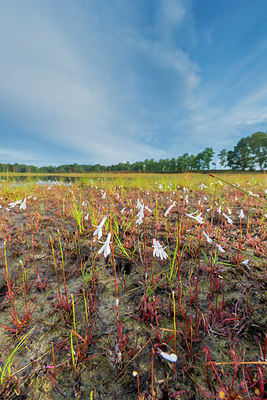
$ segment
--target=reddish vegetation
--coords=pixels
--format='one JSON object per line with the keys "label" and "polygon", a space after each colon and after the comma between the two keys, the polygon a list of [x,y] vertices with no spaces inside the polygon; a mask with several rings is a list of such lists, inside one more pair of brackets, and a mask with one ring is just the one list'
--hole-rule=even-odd
{"label": "reddish vegetation", "polygon": [[[243,192],[232,186],[219,184],[214,178],[214,185],[209,188],[202,184],[194,191],[172,185],[158,190],[125,189],[121,187],[101,190],[94,183],[70,185],[51,184],[3,190],[1,202],[1,227],[0,324],[1,328],[0,399],[120,399],[243,399],[258,400],[266,398],[267,339],[266,334],[266,216],[265,193],[261,185],[245,187]],[[26,200],[15,205],[9,204],[20,198]]]}

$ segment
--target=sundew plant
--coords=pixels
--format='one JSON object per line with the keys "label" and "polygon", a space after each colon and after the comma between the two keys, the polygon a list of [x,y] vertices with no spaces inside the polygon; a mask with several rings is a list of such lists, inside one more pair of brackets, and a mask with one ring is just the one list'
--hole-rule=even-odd
{"label": "sundew plant", "polygon": [[220,174],[216,176],[189,173],[180,175],[156,174],[96,174],[47,181],[28,177],[24,182],[9,174],[0,183],[0,256],[1,262],[0,285],[0,399],[183,399],[240,399],[259,400],[267,397],[266,366],[267,362],[266,261],[267,191],[265,174]]}

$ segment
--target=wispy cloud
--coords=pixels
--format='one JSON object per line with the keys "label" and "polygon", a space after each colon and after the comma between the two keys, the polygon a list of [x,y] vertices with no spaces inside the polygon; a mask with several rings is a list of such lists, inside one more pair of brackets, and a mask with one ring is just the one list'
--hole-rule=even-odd
{"label": "wispy cloud", "polygon": [[[60,162],[112,163],[178,155],[184,152],[196,153],[211,144],[217,151],[234,143],[245,131],[264,124],[266,120],[266,85],[261,82],[262,75],[251,66],[253,59],[261,55],[264,48],[264,38],[250,54],[234,61],[229,69],[223,70],[209,54],[217,47],[216,26],[205,24],[200,29],[193,15],[192,2],[183,0],[135,1],[106,0],[96,1],[67,0],[64,4],[50,0],[39,2],[32,0],[3,0],[0,4],[2,20],[0,30],[0,125],[5,124],[5,148],[12,148],[7,139],[9,126],[20,135],[21,152],[23,145],[23,137],[27,136],[24,155],[38,154],[40,158]],[[45,141],[46,147],[36,152],[38,140],[41,145]],[[202,59],[197,52],[198,47],[202,52]],[[205,64],[205,54],[208,60]]]}
{"label": "wispy cloud", "polygon": [[5,22],[1,27],[0,48],[3,59],[0,66],[0,83],[1,95],[0,102],[16,121],[17,125],[40,137],[44,136],[57,144],[80,151],[83,155],[87,154],[93,161],[115,162],[121,159],[128,160],[166,156],[168,148],[161,141],[162,130],[172,124],[172,115],[176,109],[189,107],[191,91],[197,86],[199,80],[197,66],[191,62],[188,54],[173,44],[175,32],[181,23],[186,12],[183,2],[166,0],[158,3],[154,11],[154,20],[145,23],[141,31],[137,29],[140,18],[138,14],[140,4],[131,7],[135,17],[130,17],[126,10],[129,3],[124,6],[119,2],[102,2],[100,6],[93,2],[86,16],[86,22],[82,17],[83,9],[81,5],[76,8],[78,21],[72,19],[70,13],[74,3],[67,3],[67,16],[65,20],[57,14],[61,11],[54,6],[55,2],[37,3],[32,1],[20,2],[2,2],[0,6],[1,14]]}

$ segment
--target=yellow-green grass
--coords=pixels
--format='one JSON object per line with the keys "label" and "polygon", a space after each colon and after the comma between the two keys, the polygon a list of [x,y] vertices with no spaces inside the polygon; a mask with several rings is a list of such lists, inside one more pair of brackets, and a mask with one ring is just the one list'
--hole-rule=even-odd
{"label": "yellow-green grass", "polygon": [[[175,174],[149,173],[126,173],[114,172],[66,173],[61,173],[57,174],[51,173],[42,174],[30,173],[18,173],[8,172],[0,175],[6,182],[2,182],[2,187],[14,180],[22,180],[29,185],[39,179],[54,179],[68,181],[73,181],[77,183],[89,183],[90,179],[100,187],[111,189],[120,185],[127,189],[140,188],[151,190],[158,190],[161,183],[163,190],[168,190],[178,186],[188,188],[194,190],[202,183],[208,186],[217,180],[206,173],[179,173]],[[258,185],[266,186],[266,173],[262,172],[253,172],[249,173],[235,172],[217,172],[216,177],[234,184],[238,184],[244,187],[251,183],[254,187]],[[168,188],[171,183],[172,185]]]}

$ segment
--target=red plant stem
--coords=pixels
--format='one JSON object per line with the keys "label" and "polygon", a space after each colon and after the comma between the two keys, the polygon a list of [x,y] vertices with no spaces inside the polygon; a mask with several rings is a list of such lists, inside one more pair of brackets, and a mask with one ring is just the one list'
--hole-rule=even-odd
{"label": "red plant stem", "polygon": [[140,399],[140,394],[139,379],[139,375],[137,372],[137,380],[138,394],[138,400]]}
{"label": "red plant stem", "polygon": [[144,219],[143,223],[144,227],[144,259],[145,277],[145,284],[144,301],[144,305],[145,311],[147,308],[147,282],[148,278],[147,261],[147,255],[146,238],[146,226],[145,222],[146,220],[146,216],[144,212]]}
{"label": "red plant stem", "polygon": [[212,361],[209,353],[209,349],[205,346],[204,347],[204,351],[206,355],[209,360],[209,366],[210,364],[212,368],[222,388],[224,388],[224,386],[222,382],[214,365],[213,361]]}
{"label": "red plant stem", "polygon": [[178,211],[178,222],[177,220],[178,228],[178,246],[177,263],[177,267],[178,285],[178,304],[180,312],[184,319],[187,327],[188,333],[190,333],[190,329],[186,318],[184,313],[182,309],[181,298],[181,285],[180,266],[180,217],[179,208]]}
{"label": "red plant stem", "polygon": [[63,252],[61,243],[60,238],[59,236],[59,242],[61,254],[62,259],[62,263],[63,277],[64,286],[65,290],[66,302],[67,308],[69,303],[68,301],[68,297],[66,285],[65,271],[64,262]]}
{"label": "red plant stem", "polygon": [[212,209],[211,220],[209,230],[209,237],[211,234],[211,230],[213,225],[214,213],[215,209],[215,205],[216,191],[217,187],[215,184],[213,187],[213,196]]}
{"label": "red plant stem", "polygon": [[35,260],[35,256],[34,249],[35,245],[34,236],[32,232],[32,246],[33,262],[34,268],[39,282],[40,284],[40,288],[43,289],[45,288],[45,286],[42,282],[36,266]]}
{"label": "red plant stem", "polygon": [[24,265],[21,261],[22,267],[22,274],[23,284],[23,288],[25,303],[25,308],[26,312],[28,312],[27,307],[26,289],[25,277],[24,270]]}
{"label": "red plant stem", "polygon": [[247,224],[246,233],[246,237],[248,236],[249,224],[250,220],[249,222],[249,216],[250,206],[249,195],[248,198],[248,204],[247,219]]}
{"label": "red plant stem", "polygon": [[154,349],[152,345],[152,353],[151,368],[151,400],[154,400],[154,385],[153,378],[154,370],[153,372],[154,364]]}
{"label": "red plant stem", "polygon": [[233,388],[236,374],[237,368],[237,359],[236,355],[234,351],[232,351],[233,358],[234,364],[234,373],[232,381],[231,390],[230,388],[230,393],[232,396],[233,392]]}
{"label": "red plant stem", "polygon": [[116,268],[114,251],[113,240],[113,235],[112,224],[110,224],[111,228],[111,246],[113,265],[114,269],[115,287],[116,304],[117,322],[117,329],[119,341],[121,344],[121,335],[119,319],[119,303],[118,290],[117,277]]}
{"label": "red plant stem", "polygon": [[151,275],[152,273],[151,280],[152,284],[153,298],[153,303],[155,316],[157,329],[158,332],[158,323],[157,310],[157,306],[155,297],[154,280],[154,263],[153,250],[152,253],[152,258]]}
{"label": "red plant stem", "polygon": [[55,273],[56,271],[57,285],[58,289],[59,299],[61,299],[61,294],[60,290],[59,279],[57,269],[54,250],[52,239],[52,237],[50,237],[50,239],[52,251],[54,263]]}
{"label": "red plant stem", "polygon": [[258,370],[259,376],[260,390],[260,394],[263,400],[264,396],[264,381],[263,374],[259,365],[256,365],[256,366]]}
{"label": "red plant stem", "polygon": [[264,350],[263,355],[263,361],[266,361],[266,357],[267,347],[267,335],[266,333],[265,338]]}
{"label": "red plant stem", "polygon": [[15,322],[17,326],[20,326],[21,324],[17,316],[17,315],[14,303],[13,294],[9,278],[8,274],[8,270],[6,260],[6,247],[4,242],[5,260],[5,264],[4,262],[1,250],[0,248],[0,255],[2,262],[3,270],[7,285],[9,298],[10,298],[14,314],[14,316]]}

